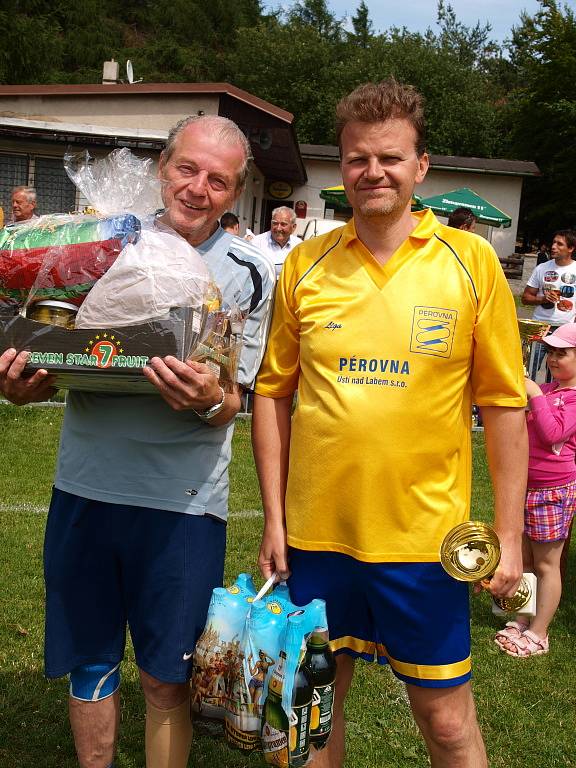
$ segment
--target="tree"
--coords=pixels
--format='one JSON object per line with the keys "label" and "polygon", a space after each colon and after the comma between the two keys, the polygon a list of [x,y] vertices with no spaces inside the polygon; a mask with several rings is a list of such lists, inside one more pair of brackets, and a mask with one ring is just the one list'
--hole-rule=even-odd
{"label": "tree", "polygon": [[361,0],[361,2],[357,9],[356,14],[352,16],[352,23],[354,31],[353,39],[363,48],[367,48],[373,36],[373,25],[369,16],[369,10],[364,0]]}
{"label": "tree", "polygon": [[335,54],[335,44],[324,37],[317,28],[304,22],[297,15],[285,22],[275,17],[263,21],[257,26],[238,30],[236,44],[225,57],[224,79],[293,113],[300,142],[321,143],[334,142],[334,135],[332,130],[334,107],[341,94],[340,89],[343,65]]}
{"label": "tree", "polygon": [[288,23],[291,24],[299,22],[314,29],[322,38],[331,41],[336,41],[342,36],[342,22],[338,21],[334,15],[329,11],[326,0],[297,0],[288,13]]}
{"label": "tree", "polygon": [[576,225],[576,196],[574,192],[574,179],[576,175],[576,97],[574,93],[574,79],[576,72],[576,16],[567,6],[563,8],[554,0],[540,0],[540,9],[532,18],[524,13],[520,26],[513,30],[511,45],[511,59],[516,68],[517,86],[511,96],[508,111],[508,119],[510,128],[509,153],[521,158],[535,161],[541,170],[541,177],[527,184],[523,202],[523,212],[528,232],[534,236],[549,235],[553,229]]}
{"label": "tree", "polygon": [[443,0],[438,0],[437,13],[437,22],[440,28],[440,33],[437,38],[438,45],[444,49],[452,52],[463,65],[474,67],[483,66],[485,59],[493,55],[497,50],[497,46],[489,37],[491,30],[491,25],[487,23],[483,25],[478,21],[474,27],[469,27],[457,20],[456,15],[451,5]]}
{"label": "tree", "polygon": [[3,36],[3,43],[0,49],[0,83],[20,83],[24,84],[50,82],[59,66],[63,53],[58,26],[46,16],[38,16],[34,18],[21,14],[11,14],[0,12],[0,24],[2,29],[10,31]]}

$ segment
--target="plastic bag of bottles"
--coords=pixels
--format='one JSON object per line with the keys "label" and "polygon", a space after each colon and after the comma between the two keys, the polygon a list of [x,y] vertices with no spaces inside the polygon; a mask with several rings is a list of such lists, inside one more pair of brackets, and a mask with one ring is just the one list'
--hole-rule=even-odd
{"label": "plastic bag of bottles", "polygon": [[234,584],[227,588],[217,588],[213,590],[204,631],[197,642],[194,655],[194,670],[192,678],[192,710],[198,719],[217,720],[224,720],[226,700],[234,695],[239,683],[241,664],[241,651],[240,642],[250,604],[257,594],[251,576],[247,574],[240,574]]}
{"label": "plastic bag of bottles", "polygon": [[290,602],[288,587],[282,584],[269,592],[276,579],[272,576],[257,595],[250,576],[242,573],[231,587],[214,589],[208,612],[206,627],[196,646],[192,687],[192,708],[196,718],[224,721],[226,739],[229,744],[246,752],[262,748],[267,764],[292,768],[304,765],[308,759],[311,747],[323,748],[331,731],[335,665],[329,644],[324,600],[315,600],[302,608]]}
{"label": "plastic bag of bottles", "polygon": [[331,735],[336,665],[330,647],[324,600],[314,600],[289,615],[283,646],[271,677],[262,715],[261,736],[264,758],[267,764],[284,768],[299,768],[307,763],[313,749],[322,749]]}

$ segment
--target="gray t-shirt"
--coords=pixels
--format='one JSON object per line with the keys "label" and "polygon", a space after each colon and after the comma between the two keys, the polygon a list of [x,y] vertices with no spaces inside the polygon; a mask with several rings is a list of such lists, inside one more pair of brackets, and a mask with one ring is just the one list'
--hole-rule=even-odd
{"label": "gray t-shirt", "polygon": [[[227,515],[228,487],[228,471],[234,422],[217,428],[207,425],[190,410],[176,412],[158,395],[130,395],[71,392],[68,396],[61,438],[55,484],[58,489],[90,499],[114,503],[149,507],[197,515],[208,513],[225,519]],[[257,248],[219,228],[207,241],[198,247],[227,303],[235,303],[248,313],[238,371],[238,382],[247,389],[252,386],[264,351],[274,285],[274,267]]]}

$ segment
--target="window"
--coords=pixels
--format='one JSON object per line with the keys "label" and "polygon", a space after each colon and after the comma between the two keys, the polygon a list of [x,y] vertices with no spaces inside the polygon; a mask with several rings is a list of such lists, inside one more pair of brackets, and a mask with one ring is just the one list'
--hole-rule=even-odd
{"label": "window", "polygon": [[77,190],[65,172],[62,157],[52,158],[39,156],[0,154],[0,202],[5,212],[5,221],[9,221],[11,217],[11,191],[16,186],[26,185],[34,187],[37,192],[37,204],[36,213],[40,215],[49,213],[60,212],[66,213],[77,209]]}
{"label": "window", "polygon": [[64,169],[62,158],[53,158],[35,157],[34,180],[31,185],[35,187],[37,192],[37,207],[36,211],[39,215],[53,212],[68,213],[76,210],[76,188],[67,175]]}
{"label": "window", "polygon": [[28,157],[24,155],[8,155],[0,154],[0,204],[4,211],[5,217],[5,221],[9,221],[11,216],[11,192],[14,187],[28,184]]}

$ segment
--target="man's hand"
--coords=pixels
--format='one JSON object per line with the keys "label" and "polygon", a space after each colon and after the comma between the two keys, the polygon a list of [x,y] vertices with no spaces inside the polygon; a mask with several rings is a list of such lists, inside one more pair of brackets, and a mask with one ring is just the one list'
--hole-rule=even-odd
{"label": "man's hand", "polygon": [[492,595],[496,597],[513,597],[520,583],[523,573],[523,565],[522,560],[521,547],[518,542],[514,542],[510,547],[501,542],[501,556],[499,565],[494,575],[490,581],[489,590]]}
{"label": "man's hand", "polygon": [[12,348],[5,351],[0,357],[0,391],[9,401],[17,405],[23,405],[33,402],[40,402],[46,400],[55,393],[54,382],[54,376],[49,374],[47,370],[41,368],[28,378],[23,378],[22,375],[30,354],[27,350],[19,353]]}
{"label": "man's hand", "polygon": [[206,410],[220,401],[221,397],[221,391],[218,378],[206,364],[190,361],[182,362],[173,356],[163,358],[153,357],[149,365],[143,369],[144,375],[158,390],[163,399],[176,411],[191,409],[199,411]]}
{"label": "man's hand", "polygon": [[560,298],[560,293],[558,289],[544,289],[543,292],[544,301],[546,302],[555,304],[559,302]]}
{"label": "man's hand", "polygon": [[263,578],[267,580],[272,574],[276,572],[279,580],[286,580],[290,575],[287,559],[287,552],[286,531],[284,525],[280,524],[265,524],[258,560],[258,565]]}
{"label": "man's hand", "polygon": [[524,503],[527,483],[528,443],[524,408],[513,408],[486,406],[483,411],[487,455],[494,491],[494,529],[499,538],[501,549],[500,563],[490,583],[489,590],[495,597],[510,597],[514,594],[522,576],[522,539],[524,523]]}

